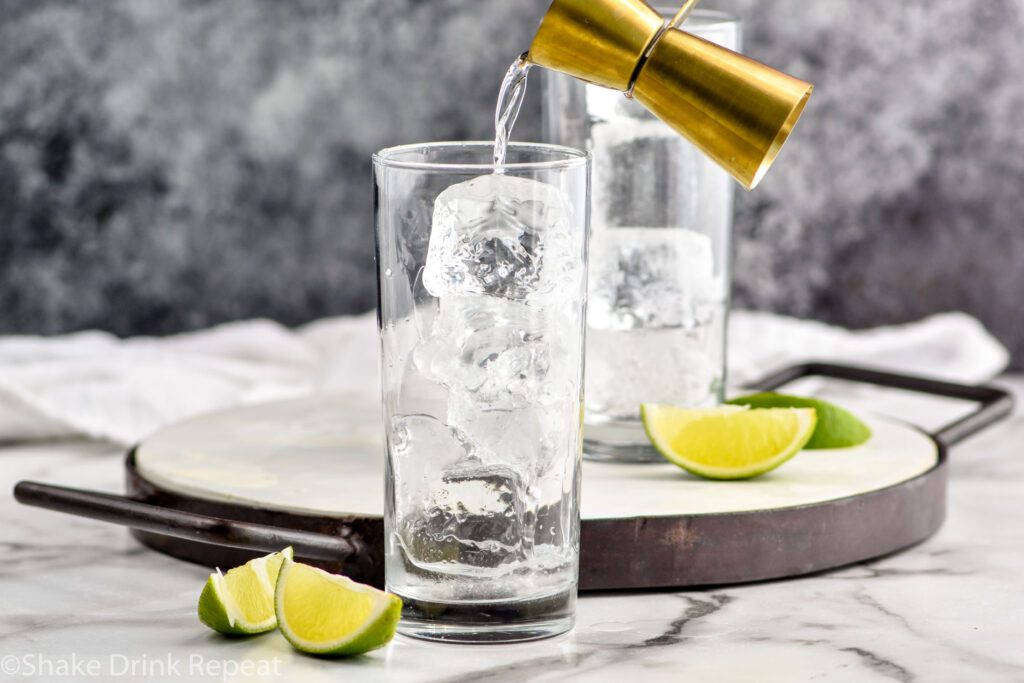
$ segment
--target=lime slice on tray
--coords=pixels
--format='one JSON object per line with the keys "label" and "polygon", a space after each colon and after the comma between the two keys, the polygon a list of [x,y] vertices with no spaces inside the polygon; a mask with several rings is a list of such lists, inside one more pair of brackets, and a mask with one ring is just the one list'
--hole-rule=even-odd
{"label": "lime slice on tray", "polygon": [[801,397],[771,392],[765,392],[732,399],[726,402],[732,405],[745,405],[755,408],[776,408],[781,407],[814,408],[817,413],[817,425],[812,436],[804,447],[808,449],[822,449],[850,447],[862,444],[870,438],[872,432],[868,426],[848,411],[838,406],[819,399]]}
{"label": "lime slice on tray", "polygon": [[383,646],[393,638],[400,615],[402,603],[398,597],[353,581],[344,576],[332,574],[287,558],[282,565],[277,584],[275,606],[279,627],[284,636],[295,648],[308,653],[326,655],[355,655]]}
{"label": "lime slice on tray", "polygon": [[291,561],[293,550],[289,547],[281,552],[254,559],[223,574],[218,570],[210,575],[198,602],[198,614],[201,621],[214,630],[224,634],[239,635],[262,633],[274,629],[277,625],[274,604],[275,587],[280,568],[285,559]]}
{"label": "lime slice on tray", "polygon": [[708,409],[688,409],[664,405],[644,403],[641,407],[643,425],[655,448],[672,463],[702,477],[717,479],[742,479],[752,477],[774,469],[797,453],[811,437],[817,420],[815,409],[808,408],[776,408],[750,409],[739,406],[724,406]]}

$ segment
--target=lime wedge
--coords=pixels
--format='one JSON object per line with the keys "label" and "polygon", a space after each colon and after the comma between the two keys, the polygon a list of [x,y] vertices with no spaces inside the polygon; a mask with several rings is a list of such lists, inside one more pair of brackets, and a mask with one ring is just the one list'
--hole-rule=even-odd
{"label": "lime wedge", "polygon": [[753,408],[772,408],[781,407],[814,408],[817,413],[817,425],[811,438],[804,447],[808,449],[822,449],[850,447],[862,444],[870,438],[872,432],[868,426],[850,412],[840,407],[822,400],[769,392],[765,392],[728,400],[728,404],[749,406]]}
{"label": "lime wedge", "polygon": [[289,547],[280,552],[257,558],[224,574],[219,569],[210,575],[198,602],[198,614],[201,621],[214,630],[225,634],[240,635],[262,633],[273,629],[278,624],[274,609],[274,591],[280,567],[285,559],[291,561],[293,550]]}
{"label": "lime wedge", "polygon": [[774,469],[797,453],[810,438],[816,424],[816,412],[809,408],[781,408],[749,409],[738,406],[725,406],[708,409],[690,409],[654,404],[642,404],[641,411],[643,425],[655,448],[672,463],[702,477],[717,479],[742,479],[752,477]]}
{"label": "lime wedge", "polygon": [[393,638],[400,615],[402,603],[398,597],[353,581],[343,576],[332,574],[287,558],[282,564],[276,591],[275,607],[281,632],[294,647],[304,652],[323,655],[351,655],[360,654],[383,646]]}

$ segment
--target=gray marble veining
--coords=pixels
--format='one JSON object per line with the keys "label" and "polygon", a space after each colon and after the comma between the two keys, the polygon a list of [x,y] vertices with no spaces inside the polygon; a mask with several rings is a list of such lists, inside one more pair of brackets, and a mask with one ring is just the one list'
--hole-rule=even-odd
{"label": "gray marble veining", "polygon": [[[366,310],[374,304],[369,156],[378,147],[407,142],[488,137],[498,82],[510,59],[526,48],[547,1],[363,0],[244,1],[124,0],[78,3],[61,0],[0,0],[0,332],[57,332],[94,326],[122,334],[165,333],[237,318],[267,315],[291,324],[328,314]],[[1017,301],[1023,288],[1024,130],[1018,123],[1024,107],[1024,7],[1019,0],[902,2],[709,0],[708,5],[733,11],[743,18],[747,53],[816,83],[816,94],[777,164],[755,193],[738,193],[734,285],[735,303],[857,327],[911,320],[939,310],[962,309],[975,314],[1014,350],[1016,367],[1024,367],[1024,326]],[[528,98],[515,138],[537,139],[539,92]]]}
{"label": "gray marble veining", "polygon": [[[951,454],[947,521],[936,535],[917,546],[888,557],[798,579],[695,590],[590,593],[580,597],[577,627],[566,636],[530,644],[478,647],[434,644],[399,638],[387,648],[353,660],[322,660],[297,654],[277,633],[246,639],[225,639],[205,629],[195,617],[195,603],[208,570],[145,550],[118,527],[16,505],[7,493],[0,497],[0,550],[0,680],[29,680],[28,669],[97,662],[103,680],[248,680],[238,672],[247,665],[255,680],[437,681],[746,681],[767,682],[976,681],[1015,682],[1024,680],[1024,652],[1018,646],[1024,634],[1024,539],[1019,501],[1024,494],[1024,463],[1016,447],[1024,437],[1024,417],[1019,409],[1012,419],[956,446]],[[101,444],[70,442],[0,447],[0,486],[7,492],[18,479],[29,478],[110,491],[121,490],[121,451]],[[1019,401],[1024,394],[1024,376],[1006,378]],[[43,675],[40,680],[68,680],[58,675]]]}

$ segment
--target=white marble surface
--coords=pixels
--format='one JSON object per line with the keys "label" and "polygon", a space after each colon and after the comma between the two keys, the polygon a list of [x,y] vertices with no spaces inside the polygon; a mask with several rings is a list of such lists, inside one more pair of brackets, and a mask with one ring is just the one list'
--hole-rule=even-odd
{"label": "white marble surface", "polygon": [[[951,455],[948,518],[939,532],[925,543],[890,557],[802,579],[703,590],[588,593],[580,599],[577,628],[567,636],[531,644],[500,646],[435,645],[400,638],[385,649],[350,660],[320,660],[296,653],[277,633],[231,641],[206,630],[195,617],[195,603],[208,570],[143,549],[121,528],[17,505],[9,493],[16,480],[29,479],[121,492],[121,449],[101,444],[73,443],[20,444],[0,448],[0,539],[0,680],[106,680],[497,681],[502,680],[641,681],[1024,681],[1024,541],[1024,462],[1019,445],[1024,439],[1024,419],[1019,410],[1013,418],[955,447]],[[1024,399],[1024,376],[1004,381]]]}

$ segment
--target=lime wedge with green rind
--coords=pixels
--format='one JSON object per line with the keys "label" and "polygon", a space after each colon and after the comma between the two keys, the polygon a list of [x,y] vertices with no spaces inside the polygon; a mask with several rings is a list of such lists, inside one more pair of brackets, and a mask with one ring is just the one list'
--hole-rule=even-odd
{"label": "lime wedge with green rind", "polygon": [[286,558],[282,564],[275,595],[275,609],[280,630],[287,640],[298,650],[311,654],[337,656],[361,654],[385,645],[394,637],[402,606],[401,600],[396,596],[353,581],[346,577],[330,573]]}
{"label": "lime wedge with green rind", "polygon": [[872,433],[870,428],[850,412],[834,404],[818,399],[794,396],[772,392],[763,392],[728,400],[727,404],[749,406],[753,408],[774,408],[781,407],[814,408],[818,414],[817,426],[811,438],[804,447],[808,449],[821,449],[844,448],[859,445],[867,441]]}
{"label": "lime wedge with green rind", "polygon": [[214,630],[227,635],[247,635],[267,632],[278,626],[274,606],[274,591],[280,568],[283,562],[292,558],[292,549],[288,547],[281,552],[257,558],[224,574],[219,569],[209,576],[198,603],[198,614],[201,621]]}
{"label": "lime wedge with green rind", "polygon": [[778,408],[750,409],[738,406],[724,406],[708,409],[689,409],[672,406],[645,403],[640,407],[644,427],[655,448],[669,461],[694,474],[710,479],[744,479],[759,475],[776,468],[799,452],[814,431],[817,418],[815,410],[808,408]]}

